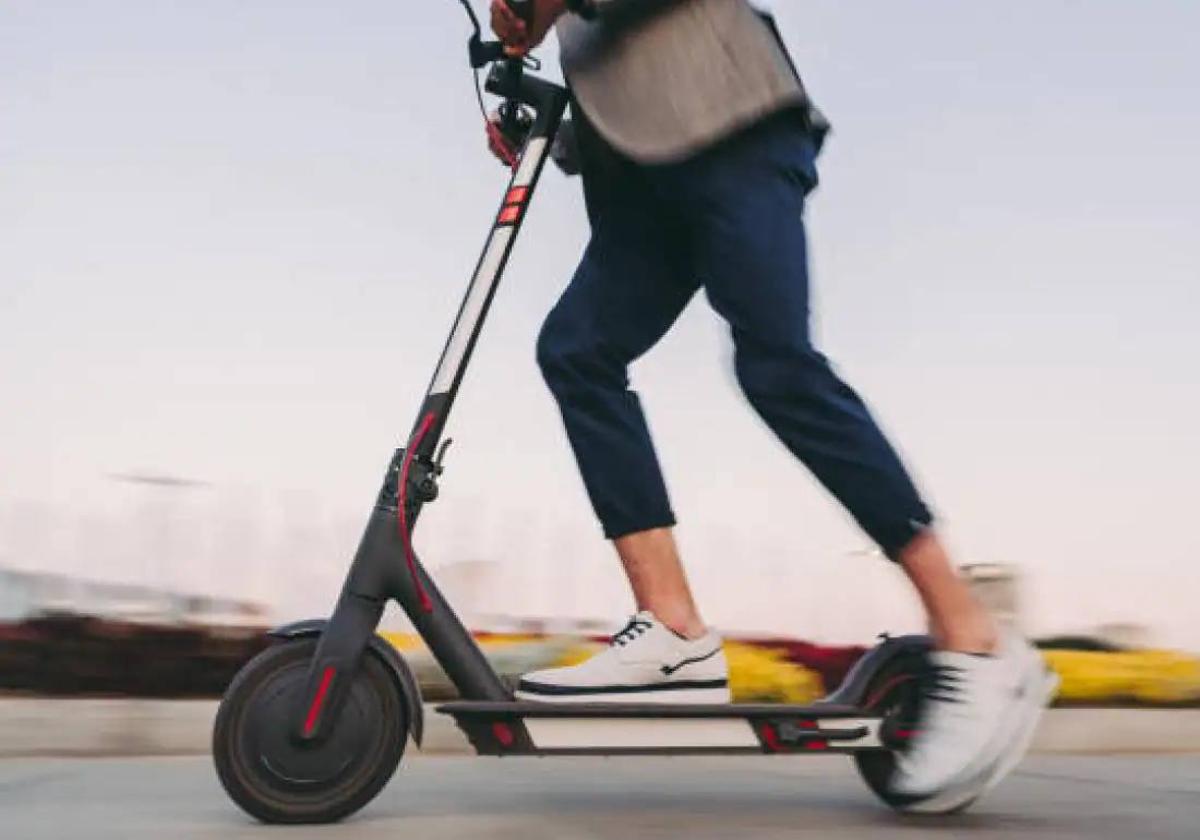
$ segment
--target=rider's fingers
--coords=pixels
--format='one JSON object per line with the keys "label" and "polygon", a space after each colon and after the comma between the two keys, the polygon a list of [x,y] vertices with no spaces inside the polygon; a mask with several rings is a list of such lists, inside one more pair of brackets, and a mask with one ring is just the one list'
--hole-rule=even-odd
{"label": "rider's fingers", "polygon": [[517,45],[526,40],[528,34],[524,21],[515,14],[508,6],[505,0],[493,0],[491,7],[491,21],[492,29],[506,45]]}

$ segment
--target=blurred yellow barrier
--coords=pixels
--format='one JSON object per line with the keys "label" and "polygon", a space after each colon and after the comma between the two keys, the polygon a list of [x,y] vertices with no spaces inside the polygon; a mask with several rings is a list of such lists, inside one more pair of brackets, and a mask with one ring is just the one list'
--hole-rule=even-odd
{"label": "blurred yellow barrier", "polygon": [[[544,641],[547,637],[536,634],[490,634],[476,640],[486,649]],[[419,650],[425,647],[423,640],[416,634],[391,632],[383,632],[379,634],[398,650],[403,651]]]}
{"label": "blurred yellow barrier", "polygon": [[570,647],[557,658],[554,662],[549,664],[548,667],[565,667],[579,664],[603,649],[604,645],[597,643],[581,642]]}
{"label": "blurred yellow barrier", "polygon": [[381,632],[380,635],[384,638],[395,648],[400,651],[410,651],[423,648],[424,644],[420,637],[414,634],[405,634],[393,632]]}
{"label": "blurred yellow barrier", "polygon": [[[1105,652],[1054,650],[1042,652],[1047,664],[1062,679],[1057,701],[1071,703],[1136,703],[1152,705],[1200,704],[1200,658],[1172,651]],[[726,641],[724,650],[729,661],[731,691],[736,702],[778,702],[802,704],[817,700],[825,693],[819,673],[787,660],[785,651],[768,647]],[[504,661],[514,673],[545,667],[558,667],[579,664],[603,648],[601,643],[582,641],[574,643],[560,636],[556,645],[536,636],[515,634],[490,636],[480,640],[485,651],[497,661]],[[398,650],[414,653],[425,647],[415,634],[385,633],[381,634]],[[518,660],[508,663],[510,649]]]}
{"label": "blurred yellow barrier", "polygon": [[1123,701],[1153,704],[1175,704],[1200,702],[1200,658],[1176,652],[1147,650],[1123,652],[1043,651],[1046,662],[1061,678],[1058,700],[1063,702],[1094,703]]}
{"label": "blurred yellow barrier", "polygon": [[735,702],[769,702],[805,704],[820,698],[825,693],[819,673],[787,660],[784,651],[732,642],[728,642],[724,645],[730,668],[730,685]]}

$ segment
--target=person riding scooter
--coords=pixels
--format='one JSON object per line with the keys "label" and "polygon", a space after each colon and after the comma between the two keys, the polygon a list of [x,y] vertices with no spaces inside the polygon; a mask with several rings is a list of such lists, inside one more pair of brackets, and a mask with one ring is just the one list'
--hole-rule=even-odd
{"label": "person riding scooter", "polygon": [[743,0],[534,0],[528,25],[501,0],[492,0],[491,25],[512,56],[526,53],[556,27],[564,74],[572,93],[572,127],[592,234],[575,275],[546,320],[537,342],[537,361],[558,404],[592,506],[628,577],[638,610],[608,649],[582,664],[525,674],[516,693],[520,699],[553,701],[728,702],[728,670],[719,636],[706,626],[694,601],[672,533],[676,520],[638,397],[629,388],[627,367],[662,338],[697,291],[703,289],[711,305],[731,325],[737,378],[750,404],[782,442],[842,504],[885,555],[902,567],[923,602],[935,642],[917,737],[900,762],[893,786],[899,793],[924,796],[1010,769],[1019,757],[1053,686],[1040,658],[1024,639],[999,630],[958,575],[913,480],[863,402],[813,344],[803,210],[817,182],[816,160],[826,128],[770,22]]}

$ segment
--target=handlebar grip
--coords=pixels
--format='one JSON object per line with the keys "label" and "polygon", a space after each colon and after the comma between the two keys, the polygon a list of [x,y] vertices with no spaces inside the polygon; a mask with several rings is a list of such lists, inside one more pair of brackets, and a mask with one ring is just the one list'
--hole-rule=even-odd
{"label": "handlebar grip", "polygon": [[504,0],[509,8],[525,23],[527,27],[532,25],[534,13],[534,0]]}

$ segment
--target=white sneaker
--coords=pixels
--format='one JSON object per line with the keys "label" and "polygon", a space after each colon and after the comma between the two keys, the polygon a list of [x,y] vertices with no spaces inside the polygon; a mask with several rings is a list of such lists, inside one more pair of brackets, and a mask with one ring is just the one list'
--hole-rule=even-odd
{"label": "white sneaker", "polygon": [[917,735],[909,752],[900,757],[892,786],[895,793],[926,798],[968,787],[981,793],[995,784],[1017,764],[1027,748],[1040,715],[1056,685],[1056,678],[1049,674],[1039,654],[1026,642],[1013,634],[1003,637],[996,655],[976,655],[942,651],[931,653],[932,672],[927,679]]}
{"label": "white sneaker", "polygon": [[1041,666],[1042,676],[1040,683],[1034,682],[1032,686],[1033,691],[1032,702],[1023,703],[1025,713],[1016,717],[1011,736],[995,765],[989,771],[986,783],[981,793],[993,788],[1012,772],[1028,752],[1036,732],[1037,726],[1046,707],[1053,701],[1060,684],[1060,678],[1045,665],[1037,651],[1030,648],[1037,657]]}
{"label": "white sneaker", "polygon": [[560,703],[605,702],[701,704],[730,702],[727,664],[720,637],[711,631],[699,639],[685,640],[660,623],[652,613],[644,610],[632,617],[624,629],[612,637],[609,648],[579,665],[532,672],[522,677],[515,693],[518,699]]}

